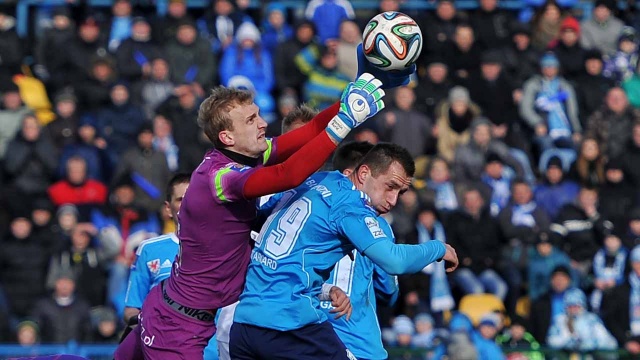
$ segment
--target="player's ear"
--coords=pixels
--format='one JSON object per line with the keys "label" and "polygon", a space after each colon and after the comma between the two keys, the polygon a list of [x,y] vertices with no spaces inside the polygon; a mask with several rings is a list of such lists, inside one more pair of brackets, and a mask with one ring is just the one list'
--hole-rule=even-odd
{"label": "player's ear", "polygon": [[356,169],[356,176],[359,183],[364,183],[369,176],[371,175],[371,171],[369,167],[365,164],[363,164]]}
{"label": "player's ear", "polygon": [[222,130],[224,131],[219,132],[219,140],[226,146],[233,146],[235,143],[233,136],[231,132],[227,130]]}

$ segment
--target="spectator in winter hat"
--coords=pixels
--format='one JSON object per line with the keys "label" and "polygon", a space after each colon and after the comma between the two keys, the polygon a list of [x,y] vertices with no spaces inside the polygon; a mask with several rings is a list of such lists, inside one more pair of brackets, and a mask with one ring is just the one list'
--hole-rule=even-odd
{"label": "spectator in winter hat", "polygon": [[569,81],[573,81],[584,72],[584,65],[583,60],[585,51],[579,43],[580,29],[579,22],[573,17],[569,16],[562,21],[560,28],[560,32],[559,39],[553,50],[559,61],[563,76]]}
{"label": "spectator in winter hat", "polygon": [[470,130],[472,122],[480,115],[481,110],[475,103],[471,102],[469,92],[465,87],[459,86],[454,86],[449,92],[448,101],[442,103],[437,111],[440,115],[436,122],[436,127],[435,134],[438,138],[437,149],[439,155],[449,162],[453,162],[456,149],[459,146],[468,143],[470,136]]}
{"label": "spectator in winter hat", "polygon": [[586,297],[583,291],[576,288],[574,288],[566,291],[563,298],[565,307],[565,312],[555,316],[547,337],[547,342],[552,348],[557,349],[580,351],[609,350],[617,348],[617,341],[605,327],[602,321],[597,315],[586,310]]}
{"label": "spectator in winter hat", "polygon": [[416,333],[413,337],[411,342],[412,346],[422,348],[431,348],[434,344],[435,337],[434,326],[434,320],[432,316],[426,313],[421,313],[416,315],[414,320],[415,324]]}
{"label": "spectator in winter hat", "polygon": [[639,54],[638,49],[638,43],[636,31],[631,27],[628,26],[623,28],[622,32],[618,38],[616,52],[607,58],[607,60],[604,65],[603,75],[615,81],[619,84],[629,80],[636,74],[638,65],[638,58]]}
{"label": "spectator in winter hat", "polygon": [[394,332],[396,336],[396,346],[405,347],[410,346],[415,330],[414,324],[412,320],[408,317],[404,315],[400,315],[394,319],[392,327]]}

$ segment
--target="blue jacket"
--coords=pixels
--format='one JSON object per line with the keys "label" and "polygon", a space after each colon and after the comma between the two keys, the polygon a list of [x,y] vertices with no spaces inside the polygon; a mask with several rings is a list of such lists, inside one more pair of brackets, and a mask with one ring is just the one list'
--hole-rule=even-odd
{"label": "blue jacket", "polygon": [[564,180],[561,183],[553,185],[549,184],[543,184],[536,188],[535,193],[535,200],[538,205],[546,211],[552,221],[556,218],[562,206],[573,201],[576,197],[579,191],[579,186],[574,181]]}
{"label": "blue jacket", "polygon": [[568,267],[570,266],[570,260],[567,254],[560,250],[554,247],[550,255],[546,257],[541,256],[534,247],[529,249],[528,279],[529,287],[529,296],[532,302],[537,299],[549,290],[550,277],[554,268],[560,265]]}
{"label": "blue jacket", "polygon": [[130,147],[136,145],[137,134],[139,130],[146,121],[146,116],[141,108],[130,103],[119,106],[112,105],[100,111],[97,116],[97,132],[98,136],[104,138],[109,145],[111,151],[118,157]]}
{"label": "blue jacket", "polygon": [[506,359],[501,349],[497,344],[495,340],[491,339],[486,339],[480,335],[478,331],[474,331],[472,338],[478,352],[478,360],[495,360]]}
{"label": "blue jacket", "polygon": [[251,80],[257,92],[267,93],[272,89],[275,83],[274,77],[274,73],[271,56],[267,50],[263,48],[259,50],[261,59],[259,62],[254,55],[254,49],[243,49],[235,44],[231,44],[223,53],[220,65],[219,72],[221,83],[226,86],[232,76],[239,75],[244,76]]}
{"label": "blue jacket", "polygon": [[285,23],[281,29],[277,30],[271,26],[268,22],[265,22],[264,28],[262,36],[262,44],[265,50],[269,52],[272,57],[275,53],[277,46],[281,43],[290,40],[293,36],[293,28]]}

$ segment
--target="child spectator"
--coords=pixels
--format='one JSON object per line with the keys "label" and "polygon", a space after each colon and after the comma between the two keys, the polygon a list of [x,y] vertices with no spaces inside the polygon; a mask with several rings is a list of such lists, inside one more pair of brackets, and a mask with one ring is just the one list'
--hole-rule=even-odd
{"label": "child spectator", "polygon": [[603,294],[607,292],[614,287],[624,282],[625,278],[625,270],[627,259],[628,250],[622,246],[620,238],[614,235],[607,235],[604,240],[604,245],[595,255],[593,261],[594,284],[595,288],[592,293],[590,301],[592,310],[597,313],[599,312]]}
{"label": "child spectator", "polygon": [[411,346],[413,336],[415,332],[414,322],[408,317],[404,315],[401,315],[396,317],[393,321],[392,327],[395,335],[395,340],[393,346],[402,347],[407,347]]}
{"label": "child spectator", "polygon": [[622,32],[618,38],[618,47],[617,51],[605,59],[603,75],[613,80],[618,84],[622,83],[630,79],[638,71],[638,44],[636,32],[632,27],[626,26],[622,31]]}
{"label": "child spectator", "polygon": [[542,354],[536,351],[540,349],[540,345],[533,336],[527,329],[527,320],[520,316],[516,315],[511,318],[511,322],[507,331],[496,338],[496,343],[502,347],[508,349],[510,355],[517,353],[522,354],[527,360],[541,360],[545,358]]}
{"label": "child spectator", "polygon": [[110,307],[99,306],[91,310],[91,322],[93,329],[93,342],[98,343],[109,343],[114,344],[118,342],[117,319],[115,312]]}
{"label": "child spectator", "polygon": [[580,289],[574,288],[567,291],[564,295],[564,312],[554,317],[553,322],[548,333],[547,342],[551,348],[572,351],[577,351],[612,350],[617,348],[617,341],[605,327],[602,321],[597,315],[586,310],[586,296]]}
{"label": "child spectator", "polygon": [[40,333],[38,325],[34,321],[28,320],[24,320],[17,325],[16,336],[18,344],[24,347],[28,347],[36,345],[39,343],[39,339]]}
{"label": "child spectator", "polygon": [[625,27],[620,35],[618,39],[617,51],[606,60],[604,67],[603,74],[607,77],[615,81],[619,84],[628,80],[638,71],[638,62],[639,58],[637,36],[635,30],[630,27]]}
{"label": "child spectator", "polygon": [[496,360],[505,359],[505,358],[500,348],[497,344],[495,339],[499,329],[502,326],[500,316],[495,313],[490,313],[483,316],[480,321],[478,327],[478,332],[474,338],[474,342],[478,352],[478,360]]}
{"label": "child spectator", "polygon": [[416,333],[413,337],[411,343],[412,347],[423,348],[431,348],[434,344],[435,336],[435,332],[433,328],[434,324],[434,319],[429,314],[425,313],[421,313],[416,315],[414,320]]}

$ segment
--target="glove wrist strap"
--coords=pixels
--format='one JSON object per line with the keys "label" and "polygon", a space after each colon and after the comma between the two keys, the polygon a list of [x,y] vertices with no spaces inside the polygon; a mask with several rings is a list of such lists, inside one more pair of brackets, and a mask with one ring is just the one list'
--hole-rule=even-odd
{"label": "glove wrist strap", "polygon": [[331,137],[340,142],[348,135],[352,128],[346,124],[337,114],[328,124],[326,130]]}

